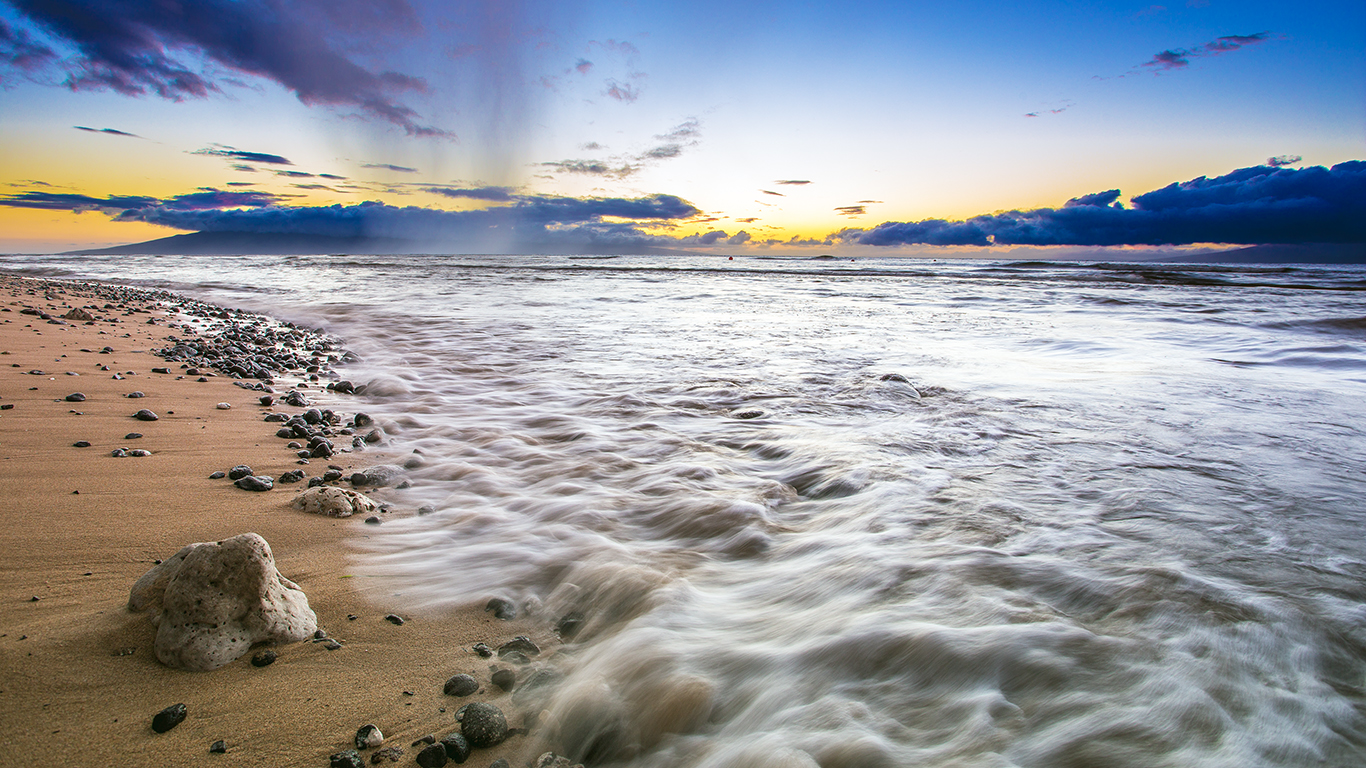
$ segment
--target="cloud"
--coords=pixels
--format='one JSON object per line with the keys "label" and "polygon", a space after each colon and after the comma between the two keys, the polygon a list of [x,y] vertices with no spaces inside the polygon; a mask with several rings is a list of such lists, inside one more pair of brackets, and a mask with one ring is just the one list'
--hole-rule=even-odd
{"label": "cloud", "polygon": [[283,200],[280,196],[264,192],[245,191],[241,192],[216,190],[212,188],[164,199],[141,196],[110,196],[102,198],[78,194],[27,191],[12,195],[0,195],[0,206],[81,212],[98,210],[113,214],[122,214],[128,211],[159,207],[180,212],[188,212],[237,207],[261,207],[275,204]]}
{"label": "cloud", "polygon": [[276,176],[296,178],[312,178],[316,176],[314,174],[298,171],[292,171],[283,170],[274,172]]}
{"label": "cloud", "polygon": [[461,189],[437,187],[427,187],[427,191],[453,198],[464,198],[498,202],[507,202],[513,200],[510,187],[485,187]]}
{"label": "cloud", "polygon": [[638,167],[627,164],[614,166],[609,163],[592,160],[567,160],[563,161],[551,161],[538,163],[537,166],[553,168],[558,172],[580,175],[597,176],[620,179],[632,175],[638,171]]}
{"label": "cloud", "polygon": [[1163,51],[1157,54],[1150,60],[1141,64],[1138,68],[1145,68],[1158,73],[1188,67],[1191,59],[1224,54],[1251,45],[1267,41],[1272,38],[1271,32],[1265,31],[1251,35],[1234,35],[1224,36],[1190,49],[1172,49]]}
{"label": "cloud", "polygon": [[[191,151],[190,154],[222,157],[243,162],[248,162],[279,165],[294,165],[291,161],[281,156],[273,154],[238,150],[229,146],[219,145],[209,147]],[[238,170],[244,170],[244,166],[232,166]]]}
{"label": "cloud", "polygon": [[586,75],[594,66],[593,62],[583,59],[579,59],[573,68],[581,74]]}
{"label": "cloud", "polygon": [[318,177],[327,179],[332,180],[345,180],[348,178],[343,176],[331,174],[324,173],[322,174],[318,174]]}
{"label": "cloud", "polygon": [[[317,12],[328,4],[310,0],[289,5],[271,0],[199,0],[169,4],[159,0],[8,0],[8,4],[59,44],[71,48],[71,55],[58,56],[24,32],[0,28],[0,50],[6,54],[1,61],[32,76],[40,69],[53,71],[71,90],[111,90],[129,97],[151,94],[174,101],[215,95],[239,73],[269,79],[292,91],[304,105],[355,108],[370,117],[392,123],[414,136],[447,136],[446,131],[418,124],[416,112],[398,100],[399,93],[427,90],[421,79],[391,71],[371,71],[339,52],[333,41],[344,32],[372,40],[377,31],[412,30],[417,20],[403,0],[390,0],[376,4],[347,0],[327,14]],[[230,73],[219,79],[221,69]]]}
{"label": "cloud", "polygon": [[778,180],[773,183],[780,185],[807,185],[813,183],[809,180],[798,180],[791,179],[787,180]]}
{"label": "cloud", "polygon": [[72,126],[77,130],[86,132],[113,135],[126,137],[143,138],[134,134],[110,128],[97,129],[83,126]]}
{"label": "cloud", "polygon": [[1273,157],[1266,159],[1266,165],[1272,167],[1281,167],[1299,164],[1302,160],[1302,157],[1297,155],[1280,155],[1282,156]]}
{"label": "cloud", "polygon": [[750,234],[743,230],[726,240],[727,244],[732,245],[740,245],[746,243],[752,239]]}
{"label": "cloud", "polygon": [[1300,169],[1259,166],[1240,169],[1216,178],[1201,177],[1133,197],[1131,209],[1118,204],[1118,189],[1076,197],[1062,207],[988,214],[961,221],[930,219],[917,222],[886,222],[870,229],[841,230],[830,235],[831,240],[881,246],[909,244],[944,245],[1151,245],[1208,243],[1257,244],[1323,242],[1366,242],[1366,161],[1350,161],[1327,168],[1317,166]]}
{"label": "cloud", "polygon": [[605,149],[605,147],[597,142],[589,142],[580,146],[580,149],[586,151],[599,151]]}
{"label": "cloud", "polygon": [[848,206],[836,207],[834,210],[841,215],[853,217],[862,215],[866,213],[866,208],[862,205],[854,205]]}
{"label": "cloud", "polygon": [[607,89],[603,94],[624,103],[633,103],[640,97],[640,91],[634,86],[628,83],[622,83],[614,79],[606,81]]}
{"label": "cloud", "polygon": [[739,223],[751,223],[759,221],[759,217],[748,217],[744,218],[735,219]]}
{"label": "cloud", "polygon": [[363,164],[361,168],[387,170],[404,173],[418,173],[417,169],[408,167],[390,164]]}
{"label": "cloud", "polygon": [[761,189],[760,191],[764,194],[775,196],[786,196],[785,194],[769,190],[765,190]]}

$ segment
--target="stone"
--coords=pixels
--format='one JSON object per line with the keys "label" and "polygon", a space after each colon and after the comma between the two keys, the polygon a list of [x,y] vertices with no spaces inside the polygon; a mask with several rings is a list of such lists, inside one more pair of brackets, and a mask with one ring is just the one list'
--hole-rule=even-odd
{"label": "stone", "polygon": [[364,494],[348,489],[320,485],[308,489],[297,496],[292,503],[295,508],[305,512],[337,518],[343,518],[358,514],[370,515],[379,512],[379,505]]}
{"label": "stone", "polygon": [[352,749],[330,755],[330,768],[363,768],[364,763],[359,753],[356,750]]}
{"label": "stone", "polygon": [[74,308],[61,316],[66,319],[87,322],[93,321],[95,318],[92,314],[85,310],[80,308]]}
{"label": "stone", "polygon": [[497,619],[504,620],[511,620],[516,618],[517,614],[517,609],[514,603],[506,599],[498,597],[494,597],[488,601],[485,608],[485,612],[492,612]]}
{"label": "stone", "polygon": [[402,748],[395,746],[390,746],[379,750],[372,754],[370,762],[373,766],[384,762],[396,763],[400,761],[404,753]]}
{"label": "stone", "polygon": [[227,750],[226,744],[224,740],[219,740],[212,743],[209,748],[209,752],[215,754],[224,754]]}
{"label": "stone", "polygon": [[150,456],[153,454],[149,451],[144,449],[132,449],[127,452],[127,456],[134,457],[143,457]]}
{"label": "stone", "polygon": [[277,658],[277,653],[273,650],[267,649],[259,653],[255,654],[251,660],[251,664],[256,667],[263,667],[268,666],[273,663]]}
{"label": "stone", "polygon": [[489,768],[510,768],[508,761],[504,758],[499,758],[499,759],[490,764]]}
{"label": "stone", "polygon": [[293,483],[302,481],[307,475],[301,470],[292,470],[284,473],[278,478],[278,482],[283,483]]}
{"label": "stone", "polygon": [[406,622],[403,618],[395,614],[389,614],[384,617],[384,619],[397,626],[401,626]]}
{"label": "stone", "polygon": [[75,392],[68,395],[63,399],[68,402],[84,402],[88,398],[83,393]]}
{"label": "stone", "polygon": [[144,393],[140,391],[135,391],[126,395],[126,397],[132,399],[136,399],[145,397]]}
{"label": "stone", "polygon": [[498,656],[504,657],[511,653],[515,652],[523,654],[527,656],[534,656],[539,654],[540,650],[538,646],[526,636],[517,636],[512,640],[498,647]]}
{"label": "stone", "polygon": [[498,669],[492,673],[491,680],[494,685],[506,692],[513,690],[516,680],[516,672],[510,669]]}
{"label": "stone", "polygon": [[575,637],[585,622],[585,617],[583,613],[575,611],[567,614],[560,619],[556,626],[556,632],[563,640],[568,641]]}
{"label": "stone", "polygon": [[216,404],[216,409],[223,410],[228,410],[232,408],[231,404],[226,402],[221,402]]}
{"label": "stone", "polygon": [[349,478],[353,486],[374,486],[381,487],[394,484],[406,474],[402,468],[394,465],[377,465],[354,472]]}
{"label": "stone", "polygon": [[459,764],[465,763],[471,753],[471,748],[466,738],[460,733],[456,732],[448,735],[441,740],[440,744],[445,750],[446,754],[450,761]]}
{"label": "stone", "polygon": [[237,465],[230,469],[227,474],[228,479],[233,480],[237,480],[254,474],[252,468],[247,465]]}
{"label": "stone", "polygon": [[139,420],[146,421],[156,421],[160,419],[155,413],[147,409],[141,409],[134,414],[133,417]]}
{"label": "stone", "polygon": [[157,631],[154,648],[157,659],[169,667],[197,671],[209,671],[236,660],[257,643],[283,643],[305,641],[317,628],[317,619],[300,587],[279,574],[269,544],[256,533],[247,533],[218,542],[192,543],[142,576],[131,589],[128,606],[134,612],[149,610]]}
{"label": "stone", "polygon": [[357,428],[368,426],[374,423],[372,418],[367,413],[359,412],[353,417],[353,422]]}
{"label": "stone", "polygon": [[165,733],[178,725],[186,719],[187,713],[187,707],[183,702],[167,707],[156,714],[152,721],[152,728],[157,733]]}
{"label": "stone", "polygon": [[472,747],[481,748],[494,746],[506,739],[508,731],[506,719],[502,711],[495,705],[485,702],[474,702],[464,707],[461,721],[461,733]]}
{"label": "stone", "polygon": [[354,739],[354,744],[357,749],[367,749],[381,746],[384,741],[384,737],[378,726],[371,724],[367,724],[360,727],[356,733]]}
{"label": "stone", "polygon": [[239,479],[234,483],[237,487],[247,491],[260,492],[268,491],[273,488],[274,480],[268,476],[261,476],[249,475]]}
{"label": "stone", "polygon": [[433,744],[426,747],[418,753],[416,760],[417,764],[423,768],[441,768],[449,762],[444,746],[440,744]]}
{"label": "stone", "polygon": [[127,449],[122,448],[118,448],[111,451],[111,457],[126,457],[128,454]]}
{"label": "stone", "polygon": [[209,479],[223,479],[226,477],[226,473],[222,471],[214,471],[209,477]]}
{"label": "stone", "polygon": [[470,675],[461,673],[451,677],[445,683],[443,687],[443,692],[445,695],[463,697],[468,696],[478,691],[479,687],[478,681]]}
{"label": "stone", "polygon": [[83,448],[86,447],[90,447],[91,443],[88,441],[81,440],[83,441],[78,441],[72,444],[75,447]]}
{"label": "stone", "polygon": [[378,525],[382,524],[382,520],[377,516],[370,516],[364,519],[365,524]]}
{"label": "stone", "polygon": [[471,647],[475,653],[484,658],[488,658],[493,655],[493,651],[486,643],[478,643]]}
{"label": "stone", "polygon": [[143,434],[138,432],[130,432],[125,435],[123,439],[128,440],[141,439],[143,436]]}

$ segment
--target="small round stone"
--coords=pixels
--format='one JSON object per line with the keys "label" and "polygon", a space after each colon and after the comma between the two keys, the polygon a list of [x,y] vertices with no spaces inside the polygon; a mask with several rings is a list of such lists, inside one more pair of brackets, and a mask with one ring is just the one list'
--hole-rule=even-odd
{"label": "small round stone", "polygon": [[226,477],[226,473],[222,471],[214,471],[209,477],[209,479],[222,479]]}
{"label": "small round stone", "polygon": [[138,391],[133,391],[125,396],[132,399],[136,399],[145,397],[145,393]]}
{"label": "small round stone", "polygon": [[508,669],[500,669],[492,673],[491,679],[493,684],[504,691],[511,691],[515,685],[516,679],[516,674],[514,670]]}
{"label": "small round stone", "polygon": [[456,732],[448,735],[441,740],[440,744],[445,750],[447,757],[452,761],[458,764],[462,764],[466,762],[471,752],[471,748],[465,737],[460,733]]}
{"label": "small round stone", "polygon": [[178,725],[186,719],[187,709],[185,703],[179,703],[168,707],[157,713],[152,720],[152,728],[157,733],[165,733]]}
{"label": "small round stone", "polygon": [[263,667],[268,666],[273,663],[277,658],[277,653],[273,650],[267,649],[254,655],[251,660],[251,664],[256,667]]}
{"label": "small round stone", "polygon": [[376,525],[380,525],[383,521],[377,516],[369,516],[363,521],[367,524]]}
{"label": "small round stone", "polygon": [[384,741],[384,737],[378,726],[371,724],[367,724],[360,727],[356,733],[354,739],[354,743],[357,749],[367,749],[381,746]]}
{"label": "small round stone", "polygon": [[65,401],[70,402],[84,402],[88,398],[82,393],[76,392],[70,394],[65,397]]}
{"label": "small round stone", "polygon": [[385,620],[397,626],[402,626],[405,622],[403,618],[395,614],[390,614],[385,616]]}
{"label": "small round stone", "polygon": [[272,477],[266,476],[259,476],[249,475],[239,479],[234,483],[237,487],[247,491],[262,492],[272,490],[274,482]]}
{"label": "small round stone", "polygon": [[250,466],[244,465],[237,465],[230,469],[227,474],[228,479],[237,480],[254,474]]}
{"label": "small round stone", "polygon": [[416,760],[417,764],[423,768],[441,768],[448,763],[448,758],[445,747],[440,744],[433,744],[426,747],[417,755]]}
{"label": "small round stone", "polygon": [[226,753],[227,750],[225,740],[219,740],[212,743],[209,748],[209,753],[220,754]]}
{"label": "small round stone", "polygon": [[445,695],[462,697],[471,695],[479,690],[479,682],[469,674],[457,674],[446,681],[443,687],[443,691]]}
{"label": "small round stone", "polygon": [[502,711],[495,705],[485,702],[474,702],[463,708],[463,717],[461,721],[461,732],[472,747],[480,748],[494,746],[506,739],[508,730],[507,721]]}
{"label": "small round stone", "polygon": [[128,440],[139,439],[143,438],[143,434],[138,432],[130,432],[125,435],[124,439]]}
{"label": "small round stone", "polygon": [[336,753],[330,756],[330,768],[363,768],[364,763],[359,753],[353,749],[342,752]]}
{"label": "small round stone", "polygon": [[135,457],[144,457],[152,455],[150,451],[143,449],[133,449],[128,451],[128,456]]}
{"label": "small round stone", "polygon": [[504,620],[511,620],[516,618],[517,614],[517,609],[514,603],[504,598],[498,597],[493,597],[486,603],[485,612],[492,612],[497,619]]}
{"label": "small round stone", "polygon": [[146,409],[141,409],[134,414],[134,418],[144,421],[155,421],[160,418],[153,411]]}
{"label": "small round stone", "polygon": [[91,446],[90,442],[82,440],[83,441],[78,441],[73,444],[74,447],[82,448]]}
{"label": "small round stone", "polygon": [[216,404],[216,409],[223,410],[228,410],[232,408],[231,404],[226,402],[221,402]]}

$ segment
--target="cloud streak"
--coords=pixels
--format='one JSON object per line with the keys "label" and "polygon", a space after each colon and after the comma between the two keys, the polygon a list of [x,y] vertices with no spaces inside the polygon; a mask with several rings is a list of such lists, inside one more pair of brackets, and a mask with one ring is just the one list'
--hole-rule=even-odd
{"label": "cloud streak", "polygon": [[[446,136],[443,130],[418,124],[418,114],[399,100],[402,93],[426,91],[424,80],[397,72],[369,70],[337,51],[329,36],[342,33],[371,36],[385,24],[354,25],[355,13],[318,14],[312,2],[285,3],[272,0],[198,0],[171,4],[156,0],[7,0],[10,5],[60,46],[69,47],[74,54],[60,56],[26,31],[0,27],[0,60],[34,78],[42,72],[52,72],[71,90],[111,90],[129,97],[151,94],[168,100],[201,99],[220,93],[231,76],[219,79],[217,69],[269,79],[290,90],[305,105],[352,108],[369,117],[394,124],[413,136]],[[401,17],[408,4],[400,0],[388,0],[387,18]],[[341,4],[357,8],[365,5],[351,0]]]}
{"label": "cloud streak", "polygon": [[829,235],[828,241],[880,246],[921,245],[1152,245],[1210,243],[1252,244],[1323,242],[1366,242],[1366,161],[1351,161],[1328,168],[1317,166],[1301,169],[1260,166],[1240,169],[1216,178],[1201,177],[1133,197],[1131,209],[1118,202],[1119,189],[1080,196],[1055,209],[1049,208],[982,215],[962,221],[931,219],[914,222],[886,222],[870,229],[846,229]]}
{"label": "cloud streak", "polygon": [[1152,59],[1139,65],[1139,70],[1147,69],[1156,73],[1187,68],[1190,64],[1192,59],[1220,55],[1238,50],[1244,47],[1261,43],[1273,38],[1271,32],[1266,31],[1250,35],[1234,35],[1224,36],[1190,49],[1169,49],[1154,55]]}
{"label": "cloud streak", "polygon": [[238,150],[232,147],[221,145],[212,146],[192,151],[188,153],[190,154],[219,157],[246,163],[256,163],[292,166],[292,162],[283,156],[267,153]]}
{"label": "cloud streak", "polygon": [[143,138],[135,134],[115,129],[109,128],[97,129],[84,126],[72,126],[77,130],[94,133],[136,138]]}

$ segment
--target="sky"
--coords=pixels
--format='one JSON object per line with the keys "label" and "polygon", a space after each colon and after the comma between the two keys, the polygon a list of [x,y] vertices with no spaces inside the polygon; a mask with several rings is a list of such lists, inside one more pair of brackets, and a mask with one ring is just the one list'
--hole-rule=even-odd
{"label": "sky", "polygon": [[1356,1],[1167,0],[1165,5],[1136,2],[794,2],[465,0],[0,0],[0,252],[54,252],[137,242],[189,232],[246,232],[401,238],[439,252],[488,253],[662,248],[692,252],[897,254],[949,248],[1202,245],[1213,243],[1366,242],[1366,4]]}

